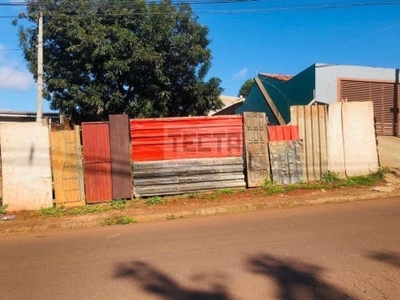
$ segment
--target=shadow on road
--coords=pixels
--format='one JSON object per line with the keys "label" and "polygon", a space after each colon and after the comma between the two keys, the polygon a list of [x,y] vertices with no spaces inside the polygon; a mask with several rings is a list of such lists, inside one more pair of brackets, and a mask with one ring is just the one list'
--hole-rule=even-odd
{"label": "shadow on road", "polygon": [[151,294],[153,294],[164,299],[183,300],[227,300],[231,299],[225,287],[215,283],[210,289],[210,291],[206,291],[189,289],[182,286],[171,277],[161,271],[157,270],[151,265],[145,262],[139,261],[133,261],[128,263],[124,263],[117,266],[115,277],[118,278],[125,278],[130,279],[136,283],[141,285],[142,289]]}
{"label": "shadow on road", "polygon": [[371,259],[386,263],[387,264],[400,268],[400,255],[399,253],[391,252],[380,252],[370,251],[367,253],[367,257]]}
{"label": "shadow on road", "polygon": [[283,260],[266,254],[256,256],[248,260],[248,267],[251,272],[263,275],[270,278],[275,282],[278,289],[277,296],[279,299],[286,300],[298,300],[302,299],[309,300],[320,300],[353,299],[343,291],[341,291],[337,288],[322,281],[319,277],[323,269],[315,265],[307,264],[292,260]]}

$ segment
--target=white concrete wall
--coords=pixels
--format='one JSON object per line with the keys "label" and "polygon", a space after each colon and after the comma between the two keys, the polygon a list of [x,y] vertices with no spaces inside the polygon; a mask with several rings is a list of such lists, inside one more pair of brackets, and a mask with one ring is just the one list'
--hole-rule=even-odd
{"label": "white concrete wall", "polygon": [[339,79],[356,79],[384,81],[388,81],[395,82],[395,69],[367,67],[358,66],[336,65],[316,64],[315,69],[316,74],[315,93],[315,100],[325,103],[330,103],[339,101],[338,97],[339,87]]}
{"label": "white concrete wall", "polygon": [[375,134],[373,108],[373,104],[370,100],[369,102],[350,102],[342,104],[342,111],[343,133],[346,174],[348,176],[366,175],[370,172],[374,172],[378,170],[379,166],[376,137]]}
{"label": "white concrete wall", "polygon": [[31,210],[37,210],[43,207],[50,207],[53,205],[52,200],[52,184],[50,160],[49,147],[49,136],[48,127],[38,123],[4,123],[0,125],[0,135],[2,166],[3,186],[3,204],[9,204],[8,211]]}
{"label": "white concrete wall", "polygon": [[346,175],[345,159],[344,146],[343,134],[342,119],[342,103],[331,103],[328,108],[327,142],[328,162],[328,170],[337,173],[341,177],[345,177]]}
{"label": "white concrete wall", "polygon": [[338,173],[340,177],[364,175],[377,171],[379,167],[378,155],[373,116],[373,102],[348,102],[346,103],[330,103],[328,110],[327,143],[328,147],[328,170]]}

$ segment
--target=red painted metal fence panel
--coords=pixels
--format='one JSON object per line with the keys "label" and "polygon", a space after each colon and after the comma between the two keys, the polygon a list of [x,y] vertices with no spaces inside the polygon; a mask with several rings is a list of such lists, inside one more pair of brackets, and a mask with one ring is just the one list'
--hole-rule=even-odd
{"label": "red painted metal fence panel", "polygon": [[130,124],[132,149],[131,153],[133,161],[137,162],[142,161],[168,160],[175,159],[198,158],[239,157],[243,155],[243,125],[242,116],[215,116],[213,117],[193,117],[146,119],[131,119]]}
{"label": "red painted metal fence panel", "polygon": [[111,162],[109,128],[108,123],[82,123],[83,156],[85,164],[85,191],[87,203],[94,203],[112,200]]}
{"label": "red painted metal fence panel", "polygon": [[269,126],[267,127],[269,140],[270,142],[277,141],[286,141],[299,140],[299,129],[297,125],[285,125],[281,126]]}

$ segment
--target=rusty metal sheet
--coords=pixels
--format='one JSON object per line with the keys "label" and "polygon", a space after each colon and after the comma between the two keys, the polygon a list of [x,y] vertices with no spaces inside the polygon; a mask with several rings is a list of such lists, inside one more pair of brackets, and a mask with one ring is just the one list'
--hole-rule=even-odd
{"label": "rusty metal sheet", "polygon": [[82,132],[83,154],[85,165],[85,185],[86,203],[94,203],[108,201],[112,201],[111,159],[109,131],[108,123],[102,122],[97,123],[82,123]]}
{"label": "rusty metal sheet", "polygon": [[130,144],[129,121],[128,115],[110,115],[109,118],[110,142],[111,158],[112,184],[112,195],[113,199],[127,199],[132,197],[132,179],[131,172],[130,153],[131,149]]}
{"label": "rusty metal sheet", "polygon": [[274,142],[269,142],[269,149],[273,182],[276,184],[291,184],[303,181],[302,158],[301,160],[302,150],[302,141],[282,141]]}
{"label": "rusty metal sheet", "polygon": [[86,203],[94,203],[110,201],[112,200],[112,192],[111,169],[111,163],[91,163],[85,165],[85,183]]}

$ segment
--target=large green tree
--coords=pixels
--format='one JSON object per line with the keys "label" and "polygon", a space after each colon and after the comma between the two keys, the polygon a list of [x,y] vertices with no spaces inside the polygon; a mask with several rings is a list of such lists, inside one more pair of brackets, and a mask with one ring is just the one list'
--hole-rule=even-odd
{"label": "large green tree", "polygon": [[37,43],[37,18],[39,10],[43,13],[44,53],[44,95],[51,103],[51,108],[66,114],[78,122],[85,120],[105,120],[110,113],[127,113],[131,117],[150,117],[203,115],[222,106],[219,96],[222,91],[219,78],[205,79],[211,65],[212,56],[209,47],[208,28],[199,24],[189,4],[175,4],[168,0],[155,1],[135,0],[128,1],[92,0],[29,0],[27,8],[27,12],[19,16],[35,23],[30,26],[21,26],[19,32],[20,43],[23,49],[30,70],[36,79],[37,61],[36,51]]}

